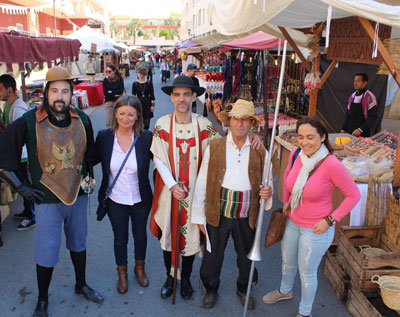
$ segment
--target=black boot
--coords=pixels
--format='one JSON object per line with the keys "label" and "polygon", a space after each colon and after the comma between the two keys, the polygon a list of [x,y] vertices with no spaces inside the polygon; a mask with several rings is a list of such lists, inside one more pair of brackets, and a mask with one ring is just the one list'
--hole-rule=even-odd
{"label": "black boot", "polygon": [[3,245],[3,242],[1,236],[0,237],[0,247],[4,246]]}
{"label": "black boot", "polygon": [[171,296],[173,292],[173,277],[169,275],[166,280],[161,290],[161,298],[165,299]]}
{"label": "black boot", "polygon": [[184,300],[187,300],[191,298],[193,293],[193,289],[190,282],[190,279],[186,277],[182,277],[181,282],[181,295]]}
{"label": "black boot", "polygon": [[80,252],[75,252],[71,251],[70,253],[72,261],[74,266],[76,279],[75,293],[84,297],[89,301],[96,303],[101,304],[103,303],[104,299],[101,295],[86,284],[85,276],[86,262],[86,250]]}
{"label": "black boot", "polygon": [[35,310],[33,314],[33,317],[47,317],[48,315],[48,301],[42,300],[38,300]]}

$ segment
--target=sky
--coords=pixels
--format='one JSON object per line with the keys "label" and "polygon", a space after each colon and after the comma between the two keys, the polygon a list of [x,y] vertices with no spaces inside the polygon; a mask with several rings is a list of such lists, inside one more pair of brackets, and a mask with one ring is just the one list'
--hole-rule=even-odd
{"label": "sky", "polygon": [[176,13],[182,13],[181,6],[182,0],[107,0],[109,9],[112,15],[131,15],[135,17],[146,18],[158,18],[156,17],[167,18],[171,12]]}

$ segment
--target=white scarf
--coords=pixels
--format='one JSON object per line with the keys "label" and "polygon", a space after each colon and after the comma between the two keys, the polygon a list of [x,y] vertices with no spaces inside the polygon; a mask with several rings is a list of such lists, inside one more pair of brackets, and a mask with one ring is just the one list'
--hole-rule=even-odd
{"label": "white scarf", "polygon": [[318,162],[329,154],[328,149],[323,142],[320,147],[310,158],[301,150],[299,154],[301,161],[303,165],[299,173],[293,188],[291,201],[290,204],[292,212],[296,208],[302,203],[302,199],[303,189],[308,179],[310,173]]}

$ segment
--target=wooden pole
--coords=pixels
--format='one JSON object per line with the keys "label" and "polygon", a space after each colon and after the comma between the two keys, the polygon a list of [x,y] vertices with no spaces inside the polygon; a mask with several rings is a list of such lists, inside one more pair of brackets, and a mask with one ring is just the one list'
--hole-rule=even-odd
{"label": "wooden pole", "polygon": [[[389,53],[386,49],[379,37],[377,38],[378,44],[378,51],[382,57],[391,74],[396,81],[400,88],[400,80],[399,71],[398,69],[391,58],[391,57]],[[364,18],[360,17],[358,17],[358,19],[372,41],[374,41],[375,32],[372,26],[368,20]]]}
{"label": "wooden pole", "polygon": [[322,75],[321,84],[321,88],[322,86],[325,82],[337,64],[338,62],[337,60],[333,60],[326,71],[325,72],[323,76]]}
{"label": "wooden pole", "polygon": [[[378,44],[378,50],[391,74],[395,80],[400,88],[400,80],[399,71],[392,59],[389,53],[386,49],[379,37],[377,38]],[[398,144],[397,148],[396,157],[394,168],[394,179],[393,186],[400,186],[400,147]],[[366,18],[358,17],[361,24],[372,41],[374,41],[375,32],[371,24]],[[400,137],[400,130],[399,135]]]}
{"label": "wooden pole", "polygon": [[311,67],[308,62],[304,56],[301,52],[297,45],[291,37],[287,31],[284,27],[278,27],[288,42],[295,51],[298,56],[302,62],[302,64],[306,67],[309,72],[311,72]]}
{"label": "wooden pole", "polygon": [[[319,88],[314,88],[316,89],[312,89],[311,92],[309,101],[309,105],[308,116],[316,116],[317,112],[317,104]],[[315,59],[314,57],[312,71],[317,72],[319,71],[320,67],[320,54],[318,54],[318,55]]]}

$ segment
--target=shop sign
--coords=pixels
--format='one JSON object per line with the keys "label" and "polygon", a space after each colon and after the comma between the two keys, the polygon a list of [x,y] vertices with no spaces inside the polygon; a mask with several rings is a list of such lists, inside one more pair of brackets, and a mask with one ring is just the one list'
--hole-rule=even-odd
{"label": "shop sign", "polygon": [[[349,18],[335,19],[331,21],[330,29],[329,46],[327,52],[327,59],[334,60],[372,64],[382,64],[383,60],[379,53],[376,58],[372,58],[373,46],[373,42],[359,21],[357,17],[347,17]],[[379,24],[379,37],[383,43],[384,39],[390,38],[391,34],[391,27],[383,24]],[[375,30],[375,22],[369,21]]]}

